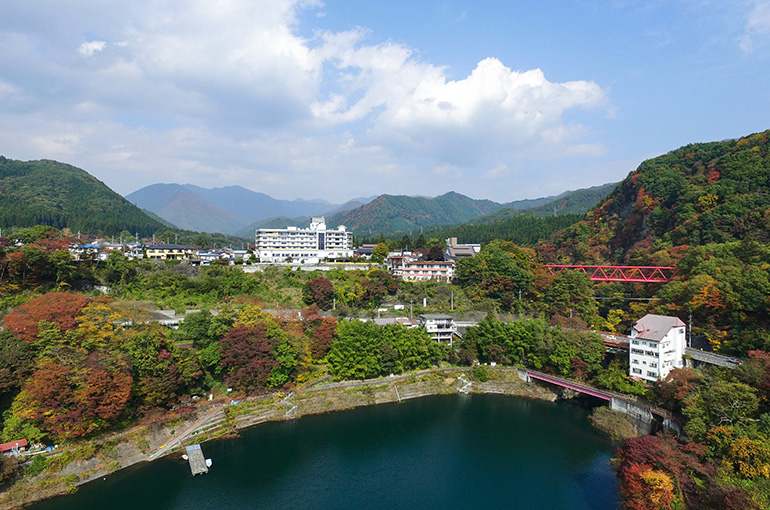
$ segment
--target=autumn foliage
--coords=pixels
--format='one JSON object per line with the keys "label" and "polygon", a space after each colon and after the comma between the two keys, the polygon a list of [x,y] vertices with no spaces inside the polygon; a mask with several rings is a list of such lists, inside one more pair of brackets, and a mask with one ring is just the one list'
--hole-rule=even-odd
{"label": "autumn foliage", "polygon": [[76,318],[89,301],[87,297],[64,292],[55,292],[46,294],[16,308],[5,317],[5,326],[20,338],[31,343],[37,339],[40,321],[45,321],[55,324],[62,332],[75,329],[77,325]]}
{"label": "autumn foliage", "polygon": [[219,343],[222,354],[222,367],[226,371],[225,382],[241,390],[264,391],[273,368],[279,364],[276,358],[276,340],[268,336],[265,324],[257,324],[253,326],[237,326],[232,328]]}
{"label": "autumn foliage", "polygon": [[97,357],[91,357],[83,367],[68,366],[53,362],[46,363],[35,372],[24,387],[22,394],[26,417],[36,421],[56,439],[67,440],[85,436],[107,426],[123,412],[131,393],[132,378],[125,369],[106,368]]}

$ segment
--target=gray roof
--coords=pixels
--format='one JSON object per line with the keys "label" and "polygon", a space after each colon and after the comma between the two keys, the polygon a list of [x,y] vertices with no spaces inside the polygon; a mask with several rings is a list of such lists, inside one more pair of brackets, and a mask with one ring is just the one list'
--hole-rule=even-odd
{"label": "gray roof", "polygon": [[676,317],[647,314],[636,322],[633,328],[637,334],[637,338],[648,340],[661,341],[672,328],[685,326],[685,323]]}
{"label": "gray roof", "polygon": [[427,314],[421,314],[419,317],[426,319],[434,319],[438,320],[445,319],[453,319],[453,316],[443,314],[433,313],[429,313]]}

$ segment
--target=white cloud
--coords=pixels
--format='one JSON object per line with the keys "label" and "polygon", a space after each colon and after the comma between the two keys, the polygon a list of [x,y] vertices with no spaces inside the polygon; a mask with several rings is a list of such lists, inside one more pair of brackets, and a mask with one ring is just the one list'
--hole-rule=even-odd
{"label": "white cloud", "polygon": [[[336,199],[376,193],[371,184],[388,175],[388,183],[405,193],[431,193],[438,179],[473,179],[473,175],[507,178],[523,158],[532,158],[545,151],[552,157],[601,155],[604,148],[590,140],[591,129],[577,121],[565,121],[566,111],[610,108],[604,89],[592,81],[550,82],[541,70],[514,71],[497,58],[482,59],[464,79],[450,80],[445,67],[420,60],[409,46],[393,42],[368,43],[371,33],[363,28],[300,37],[298,14],[305,9],[321,9],[320,1],[256,0],[191,1],[182,8],[172,1],[141,1],[107,5],[70,0],[63,0],[44,13],[22,2],[13,6],[17,27],[0,28],[0,47],[13,47],[15,52],[0,52],[0,97],[17,97],[12,112],[10,102],[0,103],[0,153],[21,159],[54,158],[81,166],[123,193],[154,182],[194,182],[206,186],[236,184],[286,197],[286,188],[296,187],[298,194]],[[76,56],[59,49],[78,47]],[[463,185],[459,182],[442,184],[450,189]]]}
{"label": "white cloud", "polygon": [[103,51],[106,46],[106,41],[91,41],[89,42],[85,42],[81,44],[78,50],[81,55],[89,57],[94,55],[94,53]]}
{"label": "white cloud", "polygon": [[747,17],[744,34],[740,40],[740,47],[746,53],[750,53],[753,51],[756,41],[770,35],[770,2],[761,0],[756,1],[752,10]]}

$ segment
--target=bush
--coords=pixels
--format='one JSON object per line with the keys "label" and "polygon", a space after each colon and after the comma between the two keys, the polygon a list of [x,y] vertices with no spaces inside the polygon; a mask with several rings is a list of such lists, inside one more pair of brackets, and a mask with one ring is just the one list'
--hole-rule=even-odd
{"label": "bush", "polygon": [[490,378],[489,373],[485,365],[480,365],[471,370],[470,376],[472,380],[479,382],[487,382]]}
{"label": "bush", "polygon": [[24,467],[24,472],[25,476],[33,477],[39,475],[48,465],[48,459],[41,454],[39,454],[34,457],[32,461]]}

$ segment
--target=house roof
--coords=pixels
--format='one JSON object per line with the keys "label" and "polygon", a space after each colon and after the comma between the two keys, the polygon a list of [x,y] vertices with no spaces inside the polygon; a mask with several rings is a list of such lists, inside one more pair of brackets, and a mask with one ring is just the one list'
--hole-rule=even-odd
{"label": "house roof", "polygon": [[672,328],[685,326],[685,323],[676,317],[647,314],[636,322],[633,328],[639,338],[647,340],[661,341]]}
{"label": "house roof", "polygon": [[4,452],[9,451],[16,447],[25,447],[29,444],[26,439],[21,439],[19,440],[13,441],[6,443],[0,445],[0,452]]}
{"label": "house roof", "polygon": [[474,257],[476,253],[472,246],[452,246],[447,249],[449,256],[453,258],[470,257]]}
{"label": "house roof", "polygon": [[147,249],[164,250],[197,250],[197,247],[193,246],[186,245],[170,244],[151,244],[146,246]]}

